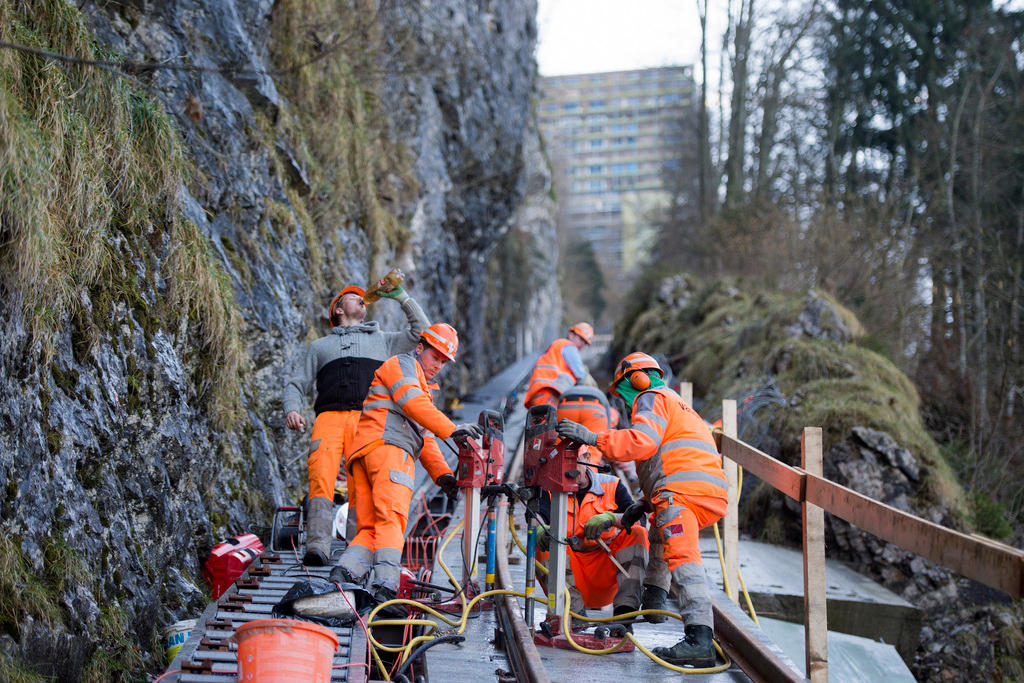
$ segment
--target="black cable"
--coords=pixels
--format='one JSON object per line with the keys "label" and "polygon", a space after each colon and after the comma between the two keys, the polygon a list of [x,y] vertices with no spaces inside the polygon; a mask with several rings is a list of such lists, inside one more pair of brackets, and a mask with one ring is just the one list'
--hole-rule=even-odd
{"label": "black cable", "polygon": [[465,641],[465,636],[454,634],[442,636],[420,644],[413,650],[399,669],[392,677],[393,680],[399,680],[399,677],[405,678],[404,673],[415,659],[422,655],[423,652],[433,646],[442,643],[451,643],[456,644]]}

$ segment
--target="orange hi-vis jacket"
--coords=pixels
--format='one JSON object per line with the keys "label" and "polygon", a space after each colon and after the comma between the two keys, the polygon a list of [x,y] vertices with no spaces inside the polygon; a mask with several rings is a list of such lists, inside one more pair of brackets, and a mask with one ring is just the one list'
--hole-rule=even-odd
{"label": "orange hi-vis jacket", "polygon": [[434,481],[440,476],[451,472],[433,436],[449,438],[457,426],[432,403],[431,388],[435,386],[428,383],[420,365],[411,352],[390,357],[376,370],[363,406],[350,460],[365,456],[381,443],[391,444],[418,458]]}
{"label": "orange hi-vis jacket", "polygon": [[567,339],[558,339],[550,345],[547,349],[539,358],[532,373],[524,400],[525,405],[530,405],[530,401],[536,394],[545,389],[550,389],[560,394],[576,384],[581,377],[577,377],[567,364],[563,354],[563,349],[567,346],[571,346],[571,342]]}
{"label": "orange hi-vis jacket", "polygon": [[636,461],[637,474],[642,489],[650,501],[656,492],[662,491],[727,500],[727,486],[721,459],[708,426],[701,417],[674,392],[666,387],[658,387],[639,394],[633,403],[632,426],[626,429],[604,431],[598,434],[597,445],[607,459],[621,461]]}

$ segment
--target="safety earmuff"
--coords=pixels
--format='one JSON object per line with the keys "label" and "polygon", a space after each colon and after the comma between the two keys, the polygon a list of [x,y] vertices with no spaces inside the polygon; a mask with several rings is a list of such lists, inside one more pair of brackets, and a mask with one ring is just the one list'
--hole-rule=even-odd
{"label": "safety earmuff", "polygon": [[651,380],[649,375],[645,371],[638,369],[629,374],[628,377],[630,383],[634,389],[641,391],[648,389],[651,385]]}
{"label": "safety earmuff", "polygon": [[628,379],[632,387],[638,391],[642,391],[651,387],[651,381],[650,377],[642,368],[638,368],[630,372],[629,369],[632,364],[628,361],[624,360],[620,366],[620,370],[623,376]]}

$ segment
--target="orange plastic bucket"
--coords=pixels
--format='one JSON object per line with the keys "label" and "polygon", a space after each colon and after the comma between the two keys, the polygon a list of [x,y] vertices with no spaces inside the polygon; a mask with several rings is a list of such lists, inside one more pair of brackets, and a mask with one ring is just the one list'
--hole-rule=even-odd
{"label": "orange plastic bucket", "polygon": [[336,635],[326,627],[310,622],[285,619],[262,619],[246,623],[237,629],[234,638],[238,644],[238,680],[265,683],[293,683],[297,681],[307,681],[311,683],[330,683],[333,659],[338,643]]}

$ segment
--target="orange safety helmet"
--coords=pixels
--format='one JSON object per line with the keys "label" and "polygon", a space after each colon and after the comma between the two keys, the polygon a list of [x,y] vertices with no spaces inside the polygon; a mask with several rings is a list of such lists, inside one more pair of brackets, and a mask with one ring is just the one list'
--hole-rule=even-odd
{"label": "orange safety helmet", "polygon": [[344,287],[334,298],[329,305],[327,312],[327,317],[330,323],[334,326],[334,311],[343,296],[347,294],[356,294],[362,299],[365,295],[365,291],[363,288],[353,285]]}
{"label": "orange safety helmet", "polygon": [[569,331],[574,333],[584,340],[584,341],[588,346],[592,343],[594,336],[594,331],[592,326],[586,322],[580,322],[569,328]]}
{"label": "orange safety helmet", "polygon": [[454,361],[459,344],[457,332],[453,327],[445,323],[434,323],[420,334],[420,340],[440,352],[450,361]]}
{"label": "orange safety helmet", "polygon": [[663,377],[663,372],[655,359],[643,352],[633,352],[622,359],[616,369],[612,384],[614,386],[627,377],[634,388],[641,391],[650,387],[650,378],[645,371],[654,370],[658,372],[659,377]]}

